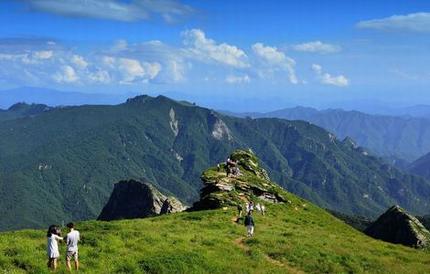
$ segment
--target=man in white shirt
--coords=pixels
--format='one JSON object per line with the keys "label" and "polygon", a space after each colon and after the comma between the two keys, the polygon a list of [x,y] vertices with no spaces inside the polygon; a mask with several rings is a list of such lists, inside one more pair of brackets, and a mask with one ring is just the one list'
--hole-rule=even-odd
{"label": "man in white shirt", "polygon": [[70,230],[71,231],[67,234],[66,241],[67,246],[66,261],[66,265],[68,270],[70,271],[71,269],[71,262],[70,262],[73,256],[76,271],[77,270],[79,269],[78,252],[78,243],[80,240],[80,235],[79,231],[75,230],[74,225],[73,223],[68,223],[67,226]]}

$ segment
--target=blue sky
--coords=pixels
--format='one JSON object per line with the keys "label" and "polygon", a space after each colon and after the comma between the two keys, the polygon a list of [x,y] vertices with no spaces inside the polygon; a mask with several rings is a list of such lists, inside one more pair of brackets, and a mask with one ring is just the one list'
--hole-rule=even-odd
{"label": "blue sky", "polygon": [[272,109],[299,104],[320,107],[335,107],[362,101],[379,101],[394,105],[430,104],[429,86],[430,82],[430,2],[420,1],[234,1],[112,0],[8,0],[0,2],[0,89],[27,86],[43,87],[81,92],[118,94],[129,92],[170,95],[178,98],[192,100],[215,108],[246,111]]}

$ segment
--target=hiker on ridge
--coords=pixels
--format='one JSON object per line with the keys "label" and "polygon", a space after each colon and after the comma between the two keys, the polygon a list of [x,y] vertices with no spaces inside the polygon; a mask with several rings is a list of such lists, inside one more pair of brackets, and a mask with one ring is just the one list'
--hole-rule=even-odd
{"label": "hiker on ridge", "polygon": [[245,218],[244,223],[244,224],[246,227],[247,231],[247,235],[248,237],[252,237],[254,234],[254,227],[255,225],[254,220],[252,216],[252,212],[250,210]]}

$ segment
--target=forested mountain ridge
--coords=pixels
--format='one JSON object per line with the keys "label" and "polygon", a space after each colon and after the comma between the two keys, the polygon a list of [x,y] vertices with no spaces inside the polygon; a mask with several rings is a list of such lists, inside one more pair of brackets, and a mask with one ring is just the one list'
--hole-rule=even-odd
{"label": "forested mountain ridge", "polygon": [[106,202],[115,182],[125,179],[147,179],[164,193],[171,194],[190,204],[197,199],[201,184],[199,177],[202,171],[216,163],[224,160],[233,149],[249,147],[260,156],[264,168],[268,170],[270,177],[288,190],[325,207],[351,214],[357,214],[374,217],[393,204],[398,204],[416,214],[427,214],[430,210],[428,199],[430,192],[430,184],[425,179],[404,174],[358,147],[349,138],[341,142],[325,130],[307,122],[278,119],[243,119],[225,116],[208,109],[198,107],[186,102],[177,102],[165,97],[138,96],[122,104],[113,106],[85,106],[57,108],[31,116],[0,122],[0,199],[1,229],[33,227],[70,220],[91,219],[96,217]]}
{"label": "forested mountain ridge", "polygon": [[430,119],[417,117],[408,117],[368,114],[357,111],[347,111],[340,109],[329,109],[320,111],[312,108],[304,107],[295,107],[264,113],[250,113],[236,114],[242,117],[248,116],[256,118],[281,118],[291,120],[302,120],[307,121],[324,128],[329,131],[334,133],[338,138],[342,139],[348,136],[354,139],[358,145],[369,149],[380,156],[390,159],[401,159],[409,161],[413,161],[430,151]]}

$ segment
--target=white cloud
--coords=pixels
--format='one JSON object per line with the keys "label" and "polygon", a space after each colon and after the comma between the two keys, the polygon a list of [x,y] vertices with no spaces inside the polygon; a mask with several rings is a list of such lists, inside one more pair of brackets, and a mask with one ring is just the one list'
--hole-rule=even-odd
{"label": "white cloud", "polygon": [[111,77],[108,71],[99,69],[99,70],[89,74],[88,76],[90,80],[91,81],[96,83],[107,84],[111,83]]}
{"label": "white cloud", "polygon": [[237,68],[242,68],[249,67],[247,56],[244,51],[237,47],[225,43],[217,44],[213,39],[206,38],[205,34],[202,30],[198,29],[192,29],[181,33],[184,38],[184,43],[186,47],[185,51],[189,56],[205,62],[212,62],[221,64]]}
{"label": "white cloud", "polygon": [[112,49],[114,51],[119,51],[126,50],[128,47],[128,42],[125,40],[121,39],[121,40],[116,41]]}
{"label": "white cloud", "polygon": [[87,68],[88,64],[88,63],[83,56],[78,55],[74,54],[71,59],[71,61],[76,67],[80,69],[84,69]]}
{"label": "white cloud", "polygon": [[251,79],[250,78],[248,75],[239,76],[233,75],[228,75],[225,80],[226,83],[233,84],[240,84],[249,83]]}
{"label": "white cloud", "polygon": [[430,32],[430,13],[422,12],[418,13],[413,13],[405,15],[394,15],[389,17],[378,19],[374,19],[365,21],[361,21],[355,25],[359,28],[366,29],[372,29],[384,31],[399,31],[422,32]]}
{"label": "white cloud", "polygon": [[344,75],[334,76],[333,76],[328,73],[324,72],[322,66],[317,64],[313,64],[312,66],[312,70],[316,73],[317,77],[320,81],[322,84],[338,86],[339,87],[345,87],[349,85],[349,81]]}
{"label": "white cloud", "polygon": [[113,68],[115,63],[115,58],[111,56],[103,56],[102,59],[102,63],[106,66],[110,68]]}
{"label": "white cloud", "polygon": [[37,51],[33,53],[33,56],[38,59],[44,60],[45,59],[49,59],[53,57],[53,51],[51,50],[43,50],[41,51]]}
{"label": "white cloud", "polygon": [[111,0],[25,0],[33,10],[46,12],[71,17],[81,17],[123,21],[133,21],[148,20],[153,15],[159,15],[167,22],[175,21],[179,18],[187,16],[195,12],[191,7],[174,0],[133,0],[129,1]]}
{"label": "white cloud", "polygon": [[305,52],[318,53],[324,53],[322,54],[329,53],[333,53],[341,51],[341,47],[336,45],[320,42],[322,41],[314,41],[310,42],[293,45],[293,49],[297,51]]}
{"label": "white cloud", "polygon": [[62,66],[60,71],[57,72],[53,77],[54,81],[55,81],[58,83],[74,83],[78,81],[80,79],[79,78],[72,66],[66,65],[64,66]]}
{"label": "white cloud", "polygon": [[273,72],[278,70],[282,70],[287,72],[290,83],[296,84],[299,82],[295,72],[295,64],[296,64],[295,60],[291,58],[286,56],[283,52],[279,51],[276,47],[265,46],[264,44],[260,43],[256,43],[251,47],[254,53],[262,62],[266,67],[262,70],[259,71],[260,76],[264,77],[268,74],[273,74]]}
{"label": "white cloud", "polygon": [[142,80],[144,82],[149,79],[153,79],[157,76],[161,69],[161,65],[158,63],[151,63],[145,62],[141,63],[137,60],[128,58],[119,58],[118,63],[118,68],[122,75],[122,83],[130,83],[138,80]]}

